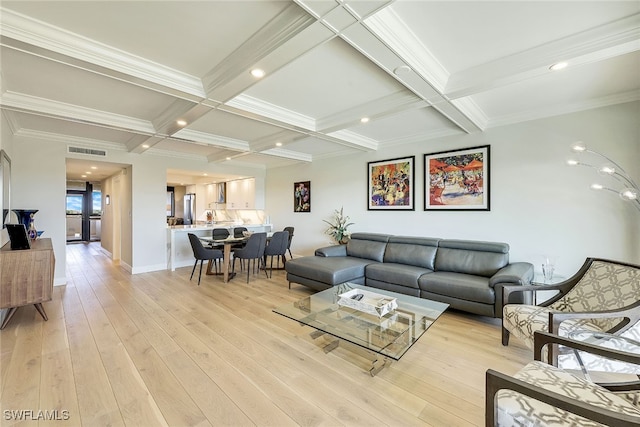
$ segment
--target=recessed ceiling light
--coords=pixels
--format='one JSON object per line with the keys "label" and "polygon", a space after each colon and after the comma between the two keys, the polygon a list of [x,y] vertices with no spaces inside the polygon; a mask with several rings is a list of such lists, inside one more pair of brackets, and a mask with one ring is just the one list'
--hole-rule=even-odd
{"label": "recessed ceiling light", "polygon": [[187,125],[187,121],[186,120],[180,119],[181,120],[177,120],[176,122],[178,125],[183,127]]}
{"label": "recessed ceiling light", "polygon": [[283,144],[280,142],[276,142],[276,144],[274,144],[278,147],[281,147]]}
{"label": "recessed ceiling light", "polygon": [[360,122],[363,123],[368,123],[370,119],[368,117],[364,117],[360,119]]}
{"label": "recessed ceiling light", "polygon": [[147,144],[143,144],[142,147],[146,149],[147,148],[149,148],[149,145]]}
{"label": "recessed ceiling light", "polygon": [[91,169],[95,170],[98,168],[95,166],[91,166]]}
{"label": "recessed ceiling light", "polygon": [[90,171],[86,171],[85,174],[89,175],[92,173]]}
{"label": "recessed ceiling light", "polygon": [[203,173],[203,176],[208,176],[208,174],[207,173]]}
{"label": "recessed ceiling light", "polygon": [[565,68],[569,65],[568,64],[567,62],[559,62],[554,64],[553,64],[548,68],[552,71],[557,71]]}
{"label": "recessed ceiling light", "polygon": [[86,175],[81,175],[82,178],[86,178]]}
{"label": "recessed ceiling light", "polygon": [[266,73],[265,72],[264,70],[257,68],[251,70],[251,75],[255,77],[256,78],[260,78],[264,77]]}
{"label": "recessed ceiling light", "polygon": [[226,157],[226,160],[231,160],[231,157]]}

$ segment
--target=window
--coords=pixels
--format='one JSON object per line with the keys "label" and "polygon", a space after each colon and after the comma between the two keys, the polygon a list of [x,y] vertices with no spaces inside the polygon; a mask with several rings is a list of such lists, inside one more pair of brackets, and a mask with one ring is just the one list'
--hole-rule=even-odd
{"label": "window", "polygon": [[96,216],[100,216],[102,213],[102,198],[101,191],[93,191],[92,194],[92,204],[91,215]]}

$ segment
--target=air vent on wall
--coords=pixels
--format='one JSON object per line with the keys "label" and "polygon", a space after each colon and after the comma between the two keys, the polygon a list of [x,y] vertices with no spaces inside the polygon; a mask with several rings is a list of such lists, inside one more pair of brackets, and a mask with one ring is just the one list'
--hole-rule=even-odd
{"label": "air vent on wall", "polygon": [[90,149],[86,148],[69,146],[68,148],[68,152],[71,153],[85,154],[89,155],[100,156],[106,156],[106,151],[102,150]]}

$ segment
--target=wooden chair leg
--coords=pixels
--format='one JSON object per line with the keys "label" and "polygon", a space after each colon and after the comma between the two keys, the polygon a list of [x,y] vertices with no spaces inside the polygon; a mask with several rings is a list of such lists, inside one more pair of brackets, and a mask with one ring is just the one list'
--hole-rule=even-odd
{"label": "wooden chair leg", "polygon": [[502,345],[504,346],[508,346],[510,334],[508,330],[506,328],[502,327]]}

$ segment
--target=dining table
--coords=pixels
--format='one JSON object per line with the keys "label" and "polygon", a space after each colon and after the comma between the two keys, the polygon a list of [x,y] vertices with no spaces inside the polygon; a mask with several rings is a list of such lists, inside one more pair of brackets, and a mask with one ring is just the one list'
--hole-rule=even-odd
{"label": "dining table", "polygon": [[[212,237],[199,237],[199,239],[213,247],[223,246],[223,255],[222,270],[223,280],[226,284],[234,275],[230,273],[231,263],[231,247],[235,244],[246,242],[249,238],[249,236],[238,237],[230,236],[224,239],[215,239]],[[212,271],[213,264],[211,259],[207,265],[206,275],[213,275],[217,274]]]}
{"label": "dining table", "polygon": [[[212,247],[218,247],[223,246],[223,255],[222,270],[223,282],[227,283],[236,274],[230,272],[231,268],[231,249],[233,245],[245,242],[249,239],[250,235],[237,237],[231,235],[223,239],[215,239],[212,237],[199,237],[200,240]],[[207,265],[206,275],[215,275],[216,273],[212,271],[213,263],[211,259]],[[271,238],[273,234],[272,232],[267,232],[267,241]]]}

